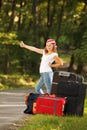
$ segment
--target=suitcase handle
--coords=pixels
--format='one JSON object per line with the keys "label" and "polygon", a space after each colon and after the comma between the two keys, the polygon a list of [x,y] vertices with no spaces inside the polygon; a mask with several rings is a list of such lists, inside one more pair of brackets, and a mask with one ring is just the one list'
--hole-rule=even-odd
{"label": "suitcase handle", "polygon": [[70,76],[70,72],[59,71],[59,76],[64,76],[69,77]]}
{"label": "suitcase handle", "polygon": [[51,94],[45,93],[47,94],[42,94],[39,96],[44,97],[52,97],[53,98],[57,96],[55,94]]}

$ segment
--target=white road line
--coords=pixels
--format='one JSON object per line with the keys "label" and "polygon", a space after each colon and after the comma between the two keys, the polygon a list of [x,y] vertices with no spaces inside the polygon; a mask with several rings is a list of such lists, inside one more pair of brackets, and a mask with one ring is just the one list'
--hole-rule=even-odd
{"label": "white road line", "polygon": [[[0,125],[10,125],[8,124],[17,125],[15,123],[7,122],[8,123],[5,122],[1,123],[0,121]],[[1,129],[0,128],[0,130],[1,130]]]}
{"label": "white road line", "polygon": [[25,95],[25,93],[18,93],[6,92],[0,92],[0,96],[1,94],[12,95]]}
{"label": "white road line", "polygon": [[6,122],[8,123],[0,123],[1,125],[5,125],[5,124],[9,125],[10,124],[14,124],[10,122]]}
{"label": "white road line", "polygon": [[12,105],[8,104],[10,105],[0,105],[0,107],[12,107],[23,106],[27,106],[23,104],[22,105],[18,104]]}
{"label": "white road line", "polygon": [[22,101],[22,102],[17,101],[19,102],[15,101],[12,102],[11,100],[11,102],[3,101],[1,102],[0,103],[0,104],[4,104],[2,105],[10,103],[9,104],[15,103],[18,104],[24,104],[26,102]]}
{"label": "white road line", "polygon": [[[14,116],[10,116],[12,117],[0,117],[0,119],[4,119],[13,118]],[[15,116],[15,117],[16,117],[17,116]]]}

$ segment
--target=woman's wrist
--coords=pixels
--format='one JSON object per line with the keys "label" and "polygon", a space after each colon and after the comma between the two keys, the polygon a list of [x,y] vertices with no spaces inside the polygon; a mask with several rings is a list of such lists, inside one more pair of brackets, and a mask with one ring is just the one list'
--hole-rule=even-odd
{"label": "woman's wrist", "polygon": [[52,63],[50,66],[51,67],[53,67]]}
{"label": "woman's wrist", "polygon": [[54,64],[50,64],[50,67],[54,67]]}
{"label": "woman's wrist", "polygon": [[52,69],[53,68],[58,67],[56,64],[51,64]]}

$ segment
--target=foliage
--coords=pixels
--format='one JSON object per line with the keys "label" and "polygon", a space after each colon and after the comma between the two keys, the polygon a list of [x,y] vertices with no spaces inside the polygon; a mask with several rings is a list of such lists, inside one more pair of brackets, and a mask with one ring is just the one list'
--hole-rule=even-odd
{"label": "foliage", "polygon": [[87,45],[83,46],[80,50],[79,48],[74,51],[76,59],[75,57],[75,59],[77,63],[80,62],[84,63],[85,66],[87,63],[87,59],[86,61],[87,55]]}
{"label": "foliage", "polygon": [[[75,0],[66,1],[64,0],[58,0],[60,1],[54,0],[56,1],[50,0],[46,1],[46,0],[42,1],[38,0],[33,1],[21,0],[23,1],[17,0],[11,0],[13,1],[3,0],[5,1],[1,1],[0,6],[0,72],[3,73],[12,73],[12,68],[14,68],[13,71],[16,70],[23,72],[23,73],[34,72],[34,70],[37,70],[40,60],[40,56],[36,56],[36,55],[22,49],[19,49],[19,44],[21,40],[22,40],[29,45],[32,45],[37,47],[42,48],[45,46],[45,41],[49,38],[53,38],[57,41],[58,47],[67,52],[71,52],[75,54],[75,62],[76,60],[78,65],[81,61],[85,64],[87,64],[86,61],[86,56],[87,48],[86,44],[87,40],[87,29],[86,31],[87,25],[87,4],[86,0],[79,0],[81,1]],[[79,58],[79,56],[80,52],[81,54]],[[29,60],[29,65],[28,63]]]}

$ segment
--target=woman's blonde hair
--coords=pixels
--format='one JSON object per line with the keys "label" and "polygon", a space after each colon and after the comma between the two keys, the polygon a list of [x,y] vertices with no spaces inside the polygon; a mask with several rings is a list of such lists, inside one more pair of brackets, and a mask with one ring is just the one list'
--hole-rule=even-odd
{"label": "woman's blonde hair", "polygon": [[[55,40],[51,39],[49,39],[45,42],[48,43],[54,44],[53,45],[53,49],[52,50],[53,52],[57,52],[57,46]],[[47,51],[46,46],[44,49],[45,53],[48,53],[48,49]]]}

